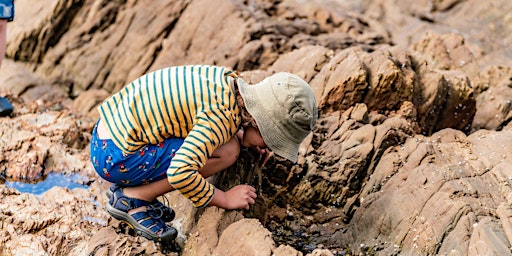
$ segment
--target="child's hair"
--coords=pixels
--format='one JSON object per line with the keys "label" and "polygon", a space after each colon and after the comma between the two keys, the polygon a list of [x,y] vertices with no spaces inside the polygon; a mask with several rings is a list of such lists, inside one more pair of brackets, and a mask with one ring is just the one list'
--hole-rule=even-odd
{"label": "child's hair", "polygon": [[253,116],[247,111],[243,98],[240,93],[240,92],[237,85],[235,88],[236,98],[237,104],[240,110],[240,114],[242,119],[242,126],[243,128],[248,127],[253,127],[257,129],[258,129],[258,126]]}

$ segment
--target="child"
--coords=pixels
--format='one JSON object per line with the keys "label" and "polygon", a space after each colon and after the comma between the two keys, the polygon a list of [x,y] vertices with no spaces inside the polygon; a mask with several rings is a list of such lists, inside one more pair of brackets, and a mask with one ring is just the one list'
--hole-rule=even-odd
{"label": "child", "polygon": [[296,75],[284,72],[275,74],[254,85],[248,85],[231,70],[215,66],[197,65],[164,68],[142,76],[103,102],[99,108],[100,118],[94,129],[91,144],[91,160],[97,173],[106,180],[113,183],[108,192],[109,200],[106,209],[114,218],[127,222],[138,234],[155,241],[169,242],[176,237],[176,230],[164,223],[174,219],[174,212],[155,198],[176,189],[192,202],[196,207],[215,206],[227,209],[249,209],[249,204],[254,204],[256,196],[255,189],[248,185],[238,185],[225,192],[218,189],[204,179],[232,165],[237,159],[241,146],[255,149],[267,159],[269,150],[296,163],[299,145],[311,131],[317,119],[317,105],[312,91],[308,84]]}

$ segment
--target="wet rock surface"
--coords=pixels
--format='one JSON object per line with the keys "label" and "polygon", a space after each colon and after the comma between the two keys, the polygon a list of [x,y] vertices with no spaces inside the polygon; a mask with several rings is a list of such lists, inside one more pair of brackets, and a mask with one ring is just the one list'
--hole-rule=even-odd
{"label": "wet rock surface", "polygon": [[[0,69],[0,95],[9,99],[15,108],[11,116],[0,118],[0,255],[372,255],[512,255],[511,169],[512,143],[512,82],[510,1],[501,0],[429,1],[302,1],[294,0],[272,1],[187,0],[175,1],[116,1],[88,0],[35,2],[27,0],[16,0],[16,20],[9,24],[7,58]],[[298,164],[294,165],[275,155],[262,170],[257,168],[257,157],[245,150],[235,165],[209,180],[223,190],[240,183],[252,184],[258,191],[258,201],[247,211],[228,211],[214,207],[197,209],[178,193],[172,192],[159,199],[168,202],[177,213],[172,225],[180,232],[175,244],[162,245],[134,235],[126,225],[110,217],[105,210],[107,183],[98,178],[89,162],[88,144],[97,116],[96,105],[131,80],[149,71],[166,66],[199,63],[221,65],[235,68],[247,82],[256,83],[272,72],[285,71],[296,73],[309,82],[317,98],[320,116],[313,132],[301,146]],[[36,184],[52,173],[80,175],[82,188],[71,189],[56,186],[39,196],[12,188],[13,181]]]}

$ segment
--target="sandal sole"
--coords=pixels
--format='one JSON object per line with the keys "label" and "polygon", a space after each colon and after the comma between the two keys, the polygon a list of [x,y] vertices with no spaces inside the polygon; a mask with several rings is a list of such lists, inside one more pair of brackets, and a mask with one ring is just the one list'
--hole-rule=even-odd
{"label": "sandal sole", "polygon": [[174,227],[167,226],[172,230],[163,236],[156,236],[152,233],[145,227],[140,224],[132,217],[127,213],[116,209],[107,203],[106,208],[107,212],[113,217],[118,220],[122,221],[126,223],[135,230],[137,234],[155,242],[169,243],[173,241],[177,236],[177,231]]}

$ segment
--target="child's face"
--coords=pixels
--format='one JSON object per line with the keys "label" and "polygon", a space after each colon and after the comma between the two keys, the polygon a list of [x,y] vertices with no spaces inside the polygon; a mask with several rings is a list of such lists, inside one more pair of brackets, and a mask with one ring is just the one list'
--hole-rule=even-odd
{"label": "child's face", "polygon": [[263,150],[267,148],[267,145],[266,145],[264,140],[259,131],[259,130],[253,127],[246,127],[245,129],[244,127],[244,132],[242,142],[242,146],[249,148],[253,148],[259,150]]}

